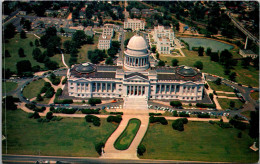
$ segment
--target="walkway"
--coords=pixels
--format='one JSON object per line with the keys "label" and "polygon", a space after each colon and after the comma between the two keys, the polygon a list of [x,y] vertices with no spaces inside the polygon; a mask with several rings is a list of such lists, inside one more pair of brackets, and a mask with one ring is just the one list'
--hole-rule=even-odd
{"label": "walkway", "polygon": [[220,91],[216,91],[216,93],[220,93],[229,94],[234,94],[235,96],[235,93],[234,92],[230,92]]}
{"label": "walkway", "polygon": [[219,103],[216,96],[215,94],[214,96],[213,91],[210,86],[207,82],[206,80],[206,84],[208,85],[208,89],[205,89],[208,95],[211,93],[213,94],[213,98],[214,103],[215,101],[216,109],[221,110],[222,110],[222,108]]}
{"label": "walkway", "polygon": [[[148,111],[147,109],[147,116],[141,115],[135,115],[137,116],[129,115],[123,115],[122,120],[118,127],[115,131],[109,138],[106,143],[104,148],[104,152],[100,158],[104,158],[123,159],[138,159],[137,154],[137,148],[142,140],[147,130],[149,124],[149,120]],[[140,120],[141,122],[140,128],[139,129],[135,137],[130,146],[127,150],[119,150],[115,149],[114,144],[116,140],[121,134],[123,132],[127,125],[129,120],[133,118],[136,118]]]}
{"label": "walkway", "polygon": [[232,99],[240,99],[237,97],[233,97],[221,96],[216,96],[219,98]]}

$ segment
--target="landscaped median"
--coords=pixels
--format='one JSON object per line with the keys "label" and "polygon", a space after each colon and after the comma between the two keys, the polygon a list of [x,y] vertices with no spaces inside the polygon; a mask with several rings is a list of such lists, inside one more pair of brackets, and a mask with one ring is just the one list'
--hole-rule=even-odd
{"label": "landscaped median", "polygon": [[138,119],[134,118],[135,119],[130,119],[124,131],[123,132],[118,138],[115,142],[114,145],[115,148],[119,150],[124,150],[128,149],[135,137],[140,127],[141,123],[142,122]]}

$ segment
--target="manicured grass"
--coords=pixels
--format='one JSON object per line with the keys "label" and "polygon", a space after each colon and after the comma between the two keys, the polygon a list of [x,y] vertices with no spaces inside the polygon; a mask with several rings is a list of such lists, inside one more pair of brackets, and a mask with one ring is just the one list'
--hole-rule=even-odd
{"label": "manicured grass", "polygon": [[37,94],[39,94],[42,87],[44,86],[45,80],[41,79],[40,80],[34,81],[33,81],[24,88],[23,93],[23,94],[25,97],[30,99],[37,96]]}
{"label": "manicured grass", "polygon": [[44,98],[43,101],[36,101],[40,104],[48,104],[51,98]]}
{"label": "manicured grass", "polygon": [[2,93],[6,93],[10,92],[14,90],[18,87],[18,84],[15,82],[2,82]]}
{"label": "manicured grass", "polygon": [[171,125],[173,124],[170,120],[168,125],[154,124],[150,124],[147,132],[142,142],[142,144],[146,147],[146,151],[143,156],[140,156],[141,158],[152,159],[179,160],[190,161],[229,162],[245,162],[250,163],[257,162],[259,157],[258,152],[257,153],[248,148],[253,144],[254,140],[249,137],[246,130],[242,132],[242,138],[237,137],[239,130],[234,128],[230,129],[223,129],[216,125],[212,125],[206,122],[190,122],[186,125],[184,125],[184,131],[182,132],[173,129]]}
{"label": "manicured grass", "polygon": [[217,93],[217,96],[223,96],[232,97],[236,97],[235,93],[233,94],[229,94],[221,93]]}
{"label": "manicured grass", "polygon": [[[37,39],[34,35],[30,34],[26,34],[27,38],[25,39],[21,39],[19,34],[20,33],[16,34],[14,38],[11,39],[10,38],[8,43],[3,43],[2,53],[3,52],[6,50],[8,50],[11,56],[12,57],[5,58],[3,59],[3,63],[2,67],[7,69],[8,68],[12,71],[16,72],[16,63],[19,61],[24,60],[28,60],[31,62],[32,66],[38,65],[43,68],[45,64],[41,63],[40,63],[33,59],[32,54],[33,49],[37,47],[35,46],[31,47],[29,44],[31,40],[34,44],[35,39]],[[19,48],[23,48],[25,53],[26,57],[19,57],[18,52]],[[41,49],[42,53],[44,49],[39,47]]]}
{"label": "manicured grass", "polygon": [[[3,135],[6,135],[4,132],[5,127],[7,127],[7,144],[7,148],[8,154],[38,155],[55,156],[60,156],[97,157],[99,156],[95,149],[95,144],[101,142],[105,143],[107,139],[116,128],[116,125],[107,123],[105,119],[101,119],[101,123],[100,127],[93,126],[93,123],[87,123],[84,118],[64,118],[60,121],[52,121],[48,123],[38,123],[37,120],[27,118],[28,114],[20,110],[14,111],[7,111],[7,125],[3,119]],[[3,153],[6,153],[5,141],[2,148]]]}
{"label": "manicured grass", "polygon": [[227,86],[223,84],[219,85],[216,85],[214,82],[208,81],[208,83],[213,90],[218,91],[230,92],[234,92],[234,88],[233,90],[232,88]]}
{"label": "manicured grass", "polygon": [[223,109],[232,109],[230,106],[230,101],[234,101],[235,103],[235,107],[233,108],[240,108],[243,104],[240,100],[236,99],[231,99],[233,100],[224,98],[218,98],[218,101],[220,105],[222,108]]}
{"label": "manicured grass", "polygon": [[[182,49],[182,50],[186,56],[187,57],[179,57],[177,58],[169,56],[160,56],[160,59],[168,62],[165,64],[171,65],[171,63],[172,59],[176,59],[179,61],[178,65],[185,65],[193,67],[193,66],[196,61],[200,61],[203,62],[203,69],[200,71],[204,72],[217,75],[225,78],[228,79],[228,76],[224,74],[224,68],[219,63],[211,61],[209,56],[198,56],[198,53],[194,51],[190,51],[186,49]],[[259,72],[260,71],[250,66],[249,67],[248,69],[244,69],[241,65],[241,61],[238,62],[238,63],[231,72],[236,72],[237,74],[236,80],[239,83],[247,85],[250,85],[254,87],[258,86]]]}
{"label": "manicured grass", "polygon": [[129,39],[133,36],[134,36],[135,33],[133,32],[125,32],[125,40],[128,39]]}
{"label": "manicured grass", "polygon": [[86,44],[82,46],[79,50],[78,57],[78,63],[81,63],[90,62],[89,58],[88,60],[88,51],[97,49],[99,35],[95,35],[94,38],[94,44]]}
{"label": "manicured grass", "polygon": [[255,100],[259,100],[259,92],[254,92],[250,94],[251,98]]}
{"label": "manicured grass", "polygon": [[129,120],[128,124],[123,132],[118,138],[115,142],[114,145],[116,149],[120,150],[124,150],[128,149],[136,135],[139,129],[141,122],[139,119],[132,119],[130,120]]}

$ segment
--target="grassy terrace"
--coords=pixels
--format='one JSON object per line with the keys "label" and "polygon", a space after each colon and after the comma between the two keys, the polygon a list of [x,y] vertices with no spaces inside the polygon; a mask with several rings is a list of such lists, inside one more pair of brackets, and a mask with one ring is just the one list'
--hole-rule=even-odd
{"label": "grassy terrace", "polygon": [[128,39],[129,39],[133,36],[134,36],[135,33],[133,32],[125,32],[125,40]]}
{"label": "grassy terrace", "polygon": [[7,93],[14,90],[18,87],[18,84],[15,82],[2,82],[2,93]]}
{"label": "grassy terrace", "polygon": [[129,120],[128,124],[124,131],[123,132],[118,138],[114,144],[115,148],[119,150],[124,150],[128,149],[136,135],[139,129],[141,122],[139,119],[132,119],[130,120]]}
{"label": "grassy terrace", "polygon": [[[222,66],[216,62],[210,61],[210,57],[205,55],[202,57],[198,56],[198,53],[194,51],[190,51],[186,49],[182,49],[182,50],[186,56],[187,57],[179,58],[175,58],[179,60],[179,65],[182,65],[193,66],[196,61],[200,61],[203,62],[204,67],[202,71],[208,73],[218,75],[220,76],[228,79],[228,75],[224,75],[224,70],[223,66]],[[233,68],[235,69],[230,71],[238,73],[236,79],[238,83],[254,86],[258,86],[259,72],[260,71],[250,66],[248,69],[243,69],[241,65],[241,61],[239,61],[237,65]],[[171,65],[171,62],[174,57],[168,56],[160,56],[160,59],[168,62],[165,64]],[[239,58],[238,54],[234,55],[235,58]]]}
{"label": "grassy terrace", "polygon": [[218,91],[233,92],[235,92],[233,91],[235,90],[230,87],[223,84],[219,85],[216,85],[214,82],[208,81],[208,83],[213,90]]}
{"label": "grassy terrace", "polygon": [[23,93],[23,94],[25,97],[30,99],[37,96],[38,92],[39,94],[41,89],[44,85],[45,81],[43,79],[39,79],[41,80],[33,81],[24,88]]}
{"label": "grassy terrace", "polygon": [[[101,127],[92,126],[94,125],[91,123],[87,123],[84,118],[63,118],[60,122],[52,121],[48,123],[38,123],[35,119],[31,119],[27,118],[28,114],[20,110],[14,111],[7,111],[7,124],[5,124],[3,119],[3,134],[6,136],[4,132],[5,127],[7,127],[8,149],[8,154],[40,155],[54,156],[95,157],[99,156],[95,149],[95,144],[99,142],[106,142],[107,139],[116,128],[116,125],[107,123],[105,119],[101,119]],[[3,145],[2,149],[3,153],[7,153],[6,152],[5,142],[3,140]]]}
{"label": "grassy terrace", "polygon": [[243,104],[240,100],[236,99],[230,99],[222,98],[218,98],[218,101],[220,105],[223,109],[231,109],[230,105],[230,101],[234,101],[235,103],[235,107],[233,108],[241,108],[239,107],[243,106]]}
{"label": "grassy terrace", "polygon": [[249,137],[246,130],[242,132],[242,138],[237,137],[239,130],[234,128],[230,129],[223,129],[216,125],[212,125],[206,122],[190,122],[184,127],[184,131],[180,132],[172,129],[172,121],[169,121],[169,125],[154,124],[150,124],[147,132],[142,142],[146,147],[146,151],[143,156],[140,156],[141,158],[152,159],[179,160],[191,161],[228,162],[243,162],[250,163],[257,162],[259,157],[258,152],[257,153],[248,148],[253,144],[254,140]]}

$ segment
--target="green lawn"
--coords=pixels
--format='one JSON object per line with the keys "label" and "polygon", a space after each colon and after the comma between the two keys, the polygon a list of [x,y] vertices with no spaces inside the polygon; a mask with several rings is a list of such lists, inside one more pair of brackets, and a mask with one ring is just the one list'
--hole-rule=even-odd
{"label": "green lawn", "polygon": [[[32,66],[38,65],[42,67],[43,69],[44,65],[43,63],[40,63],[33,59],[32,54],[32,52],[35,47],[36,46],[31,47],[29,44],[31,40],[33,43],[34,44],[35,39],[37,39],[34,35],[30,34],[26,34],[27,38],[25,39],[21,39],[19,34],[20,33],[16,34],[14,38],[11,39],[10,38],[8,43],[3,43],[3,49],[2,47],[3,52],[6,50],[8,50],[11,56],[12,57],[5,58],[3,59],[3,63],[2,67],[7,69],[8,68],[12,71],[16,72],[16,63],[19,61],[24,60],[28,60],[31,62]],[[19,48],[23,48],[25,53],[26,57],[19,57],[18,52]],[[43,53],[44,48],[40,48]]]}
{"label": "green lawn", "polygon": [[233,94],[229,94],[221,93],[217,93],[217,96],[223,96],[232,97],[236,97],[235,93]]}
{"label": "green lawn", "polygon": [[208,83],[213,90],[218,91],[233,92],[234,92],[234,88],[233,90],[232,88],[227,86],[223,84],[219,85],[216,85],[214,82],[208,81]]}
{"label": "green lawn", "polygon": [[[7,126],[7,134],[8,154],[34,155],[53,156],[95,157],[99,156],[95,149],[95,144],[99,142],[106,142],[107,139],[116,128],[116,125],[107,123],[105,119],[101,119],[101,127],[92,126],[94,125],[91,123],[87,123],[84,118],[64,118],[60,121],[52,121],[48,123],[38,123],[35,119],[31,119],[27,118],[28,114],[20,110],[14,111],[7,111],[7,122],[6,126],[3,119],[3,135],[5,135],[4,130]],[[6,153],[5,141],[2,148],[3,153]]]}
{"label": "green lawn", "polygon": [[38,103],[43,104],[48,104],[51,98],[44,98],[43,101],[37,101]]}
{"label": "green lawn", "polygon": [[[203,62],[203,66],[202,72],[204,72],[217,75],[225,78],[228,79],[228,75],[224,75],[224,70],[223,66],[222,66],[216,62],[210,61],[210,57],[208,56],[198,56],[198,53],[194,51],[190,51],[186,49],[182,49],[182,50],[186,56],[187,57],[179,57],[177,58],[169,56],[160,56],[160,59],[168,62],[165,64],[171,65],[171,63],[172,59],[176,59],[180,62],[177,64],[182,65],[193,66],[196,61],[200,61]],[[235,72],[237,73],[237,77],[236,78],[237,82],[242,84],[254,86],[254,87],[258,86],[259,72],[260,71],[252,67],[251,66],[247,69],[242,68],[240,60],[238,63],[231,72]]]}
{"label": "green lawn", "polygon": [[230,106],[230,101],[234,101],[235,103],[235,107],[233,108],[240,108],[243,104],[240,100],[236,99],[231,99],[233,100],[229,99],[223,98],[218,98],[218,101],[220,105],[223,109],[232,109]]}
{"label": "green lawn", "polygon": [[115,148],[119,150],[124,150],[128,149],[128,148],[131,144],[136,135],[136,134],[138,131],[140,127],[141,121],[138,119],[130,119],[127,126],[123,132],[118,138],[115,142],[114,145]]}
{"label": "green lawn", "polygon": [[42,87],[44,86],[45,80],[41,79],[40,80],[34,81],[33,81],[24,88],[23,93],[23,94],[25,97],[30,99],[37,96],[37,94],[39,94]]}
{"label": "green lawn", "polygon": [[229,162],[249,162],[253,163],[258,161],[259,152],[255,152],[248,148],[252,145],[254,141],[248,136],[246,131],[242,133],[242,138],[237,137],[239,130],[234,128],[230,129],[223,129],[216,125],[212,125],[206,122],[190,122],[186,125],[184,125],[184,131],[180,132],[172,129],[172,121],[169,121],[169,125],[154,124],[150,124],[147,132],[142,142],[142,144],[146,146],[146,151],[143,156],[140,156],[141,158],[152,159],[179,160],[190,161]]}
{"label": "green lawn", "polygon": [[259,98],[259,92],[254,92],[250,94],[251,98],[255,100],[258,100]]}
{"label": "green lawn", "polygon": [[18,84],[15,82],[2,82],[2,93],[6,93],[10,92],[14,90],[18,87]]}

